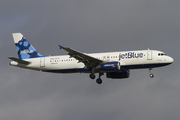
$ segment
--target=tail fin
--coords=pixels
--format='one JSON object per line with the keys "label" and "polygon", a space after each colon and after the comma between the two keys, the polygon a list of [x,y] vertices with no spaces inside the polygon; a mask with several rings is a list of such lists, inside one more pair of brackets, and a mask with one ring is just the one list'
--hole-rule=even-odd
{"label": "tail fin", "polygon": [[20,59],[26,59],[40,57],[44,57],[44,56],[37,52],[35,48],[25,39],[21,33],[12,33],[15,44],[19,58]]}

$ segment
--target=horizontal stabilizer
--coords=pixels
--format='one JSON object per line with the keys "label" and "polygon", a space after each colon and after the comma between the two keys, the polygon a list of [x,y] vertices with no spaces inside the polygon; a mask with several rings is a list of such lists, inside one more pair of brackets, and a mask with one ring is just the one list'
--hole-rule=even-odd
{"label": "horizontal stabilizer", "polygon": [[27,65],[31,63],[30,62],[16,58],[12,57],[7,57],[10,59],[18,63]]}

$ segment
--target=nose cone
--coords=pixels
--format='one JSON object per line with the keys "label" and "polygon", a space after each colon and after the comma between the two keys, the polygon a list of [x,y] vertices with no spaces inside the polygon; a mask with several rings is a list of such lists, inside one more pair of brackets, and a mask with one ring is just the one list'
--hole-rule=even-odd
{"label": "nose cone", "polygon": [[171,63],[175,62],[173,61],[175,60],[171,57],[169,57],[168,61]]}

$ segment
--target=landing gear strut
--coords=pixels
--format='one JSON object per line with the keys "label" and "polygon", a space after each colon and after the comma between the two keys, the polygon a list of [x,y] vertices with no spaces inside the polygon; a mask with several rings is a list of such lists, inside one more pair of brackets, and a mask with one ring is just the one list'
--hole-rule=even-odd
{"label": "landing gear strut", "polygon": [[103,83],[102,82],[101,78],[100,77],[105,74],[103,73],[99,73],[99,78],[95,81],[99,84]]}
{"label": "landing gear strut", "polygon": [[94,78],[96,77],[94,73],[95,73],[94,70],[95,72],[95,67],[92,67],[92,71],[90,75],[88,76],[92,79],[96,79]]}
{"label": "landing gear strut", "polygon": [[154,74],[152,74],[152,68],[150,68],[149,71],[150,71],[150,75],[149,75],[152,79],[154,76]]}
{"label": "landing gear strut", "polygon": [[[96,75],[95,77],[95,67],[92,67],[92,71],[90,75],[88,76],[92,79],[95,79]],[[99,78],[95,81],[99,84],[103,83],[102,82],[101,78],[100,77],[105,74],[100,72],[99,73]]]}

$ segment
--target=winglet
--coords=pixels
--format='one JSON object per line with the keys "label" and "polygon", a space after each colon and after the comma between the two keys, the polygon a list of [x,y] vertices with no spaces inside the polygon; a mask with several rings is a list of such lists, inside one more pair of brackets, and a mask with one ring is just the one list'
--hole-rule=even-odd
{"label": "winglet", "polygon": [[60,49],[60,50],[64,48],[63,46],[59,45]]}

